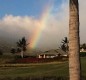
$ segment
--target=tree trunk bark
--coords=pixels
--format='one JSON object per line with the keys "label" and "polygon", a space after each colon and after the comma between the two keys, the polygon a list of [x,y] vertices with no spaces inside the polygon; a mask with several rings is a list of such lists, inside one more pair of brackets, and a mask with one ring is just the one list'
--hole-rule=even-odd
{"label": "tree trunk bark", "polygon": [[81,68],[80,57],[79,52],[80,54],[80,47],[79,49],[80,45],[79,30],[79,13],[78,0],[70,0],[69,3],[70,7],[69,5],[70,9],[69,7],[70,11],[69,9],[70,12],[69,15],[70,13],[69,18],[69,70],[70,80],[81,80]]}

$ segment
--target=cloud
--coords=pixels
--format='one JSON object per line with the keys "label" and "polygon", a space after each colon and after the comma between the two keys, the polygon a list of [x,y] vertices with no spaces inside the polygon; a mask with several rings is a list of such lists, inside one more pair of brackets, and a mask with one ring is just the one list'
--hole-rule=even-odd
{"label": "cloud", "polygon": [[[68,1],[64,2],[66,1],[64,0],[63,1],[58,10],[56,11],[55,12],[55,13],[50,14],[49,18],[47,22],[46,28],[42,31],[40,38],[37,45],[37,48],[45,50],[54,48],[58,48],[58,46],[59,46],[62,39],[66,36],[68,36],[69,19],[69,10],[68,12],[69,8]],[[28,16],[16,16],[10,15],[6,15],[1,19],[0,20],[0,36],[2,35],[6,37],[7,36],[9,36],[11,40],[11,38],[16,38],[17,38],[17,39],[22,37],[25,36],[28,38],[32,38],[31,37],[33,33],[37,27],[37,26],[40,22],[40,20],[36,18],[36,20],[34,17]],[[85,29],[86,31],[86,26],[85,28],[86,22],[86,14],[85,16],[86,12],[85,8],[86,6],[86,1],[84,0],[83,1],[79,0],[80,6],[80,32],[81,42],[85,42],[86,40],[85,36],[84,34],[86,33]],[[55,9],[56,9],[59,7],[57,6]]]}
{"label": "cloud", "polygon": [[[67,36],[68,32],[67,34],[68,30],[67,32],[68,23],[67,25],[68,21],[67,19],[68,19],[66,12],[68,12],[68,7],[66,6],[69,6],[65,3],[66,4],[62,4],[60,9],[59,10],[61,11],[54,13],[50,14],[49,19],[49,21],[47,21],[47,24],[45,29],[43,30],[37,45],[37,48],[46,49],[57,48],[59,44],[60,43],[62,38],[66,36]],[[11,37],[10,38],[10,39],[14,38],[18,38],[17,39],[21,37],[26,36],[27,38],[31,38],[33,31],[36,31],[34,30],[38,27],[37,26],[40,22],[40,20],[38,19],[33,18],[35,17],[26,16],[22,16],[24,17],[20,16],[6,15],[1,19],[0,20],[0,29],[1,33],[0,34],[1,34],[6,37],[7,36]]]}
{"label": "cloud", "polygon": [[11,15],[7,15],[3,17],[0,21],[0,31],[3,31],[3,34],[7,35],[8,33],[10,37],[11,36],[12,37],[13,36],[17,37],[22,36],[20,37],[25,36],[29,36],[35,27],[35,26],[37,22],[36,20],[31,17],[27,16],[21,17],[23,16],[15,16]]}

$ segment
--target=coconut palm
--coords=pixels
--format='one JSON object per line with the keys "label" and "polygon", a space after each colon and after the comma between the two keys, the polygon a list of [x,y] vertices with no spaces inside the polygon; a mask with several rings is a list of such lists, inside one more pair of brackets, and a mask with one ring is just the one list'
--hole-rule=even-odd
{"label": "coconut palm", "polygon": [[67,37],[64,37],[64,38],[61,43],[62,43],[61,48],[62,50],[68,53],[68,47],[69,49],[68,45],[68,41],[69,42]]}
{"label": "coconut palm", "polygon": [[70,11],[69,15],[70,13],[69,20],[69,68],[70,80],[81,80],[81,67],[80,64],[81,66],[80,61],[80,55],[79,57],[80,50],[79,45],[80,45],[79,30],[79,13],[78,0],[69,0],[69,6],[70,8],[69,13]]}
{"label": "coconut palm", "polygon": [[26,40],[24,36],[22,39],[17,42],[18,49],[20,49],[21,55],[22,59],[24,54],[24,53],[26,50],[26,48],[28,44],[27,45]]}

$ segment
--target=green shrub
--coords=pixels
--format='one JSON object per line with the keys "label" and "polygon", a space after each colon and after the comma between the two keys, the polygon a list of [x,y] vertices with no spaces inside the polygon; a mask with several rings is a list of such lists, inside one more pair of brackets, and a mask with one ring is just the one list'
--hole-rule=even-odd
{"label": "green shrub", "polygon": [[80,57],[86,57],[86,52],[80,52]]}

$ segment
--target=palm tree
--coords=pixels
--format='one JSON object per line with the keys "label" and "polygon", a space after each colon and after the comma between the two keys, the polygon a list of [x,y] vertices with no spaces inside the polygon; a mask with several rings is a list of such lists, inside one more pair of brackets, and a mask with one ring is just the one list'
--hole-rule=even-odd
{"label": "palm tree", "polygon": [[62,50],[68,53],[68,47],[69,49],[68,45],[68,41],[69,42],[67,37],[64,37],[64,38],[61,43],[62,43],[61,48]]}
{"label": "palm tree", "polygon": [[24,54],[24,53],[26,50],[26,48],[28,44],[27,45],[26,40],[24,36],[22,39],[17,42],[18,49],[20,49],[21,55],[22,59]]}
{"label": "palm tree", "polygon": [[79,30],[79,11],[78,0],[69,0],[69,5],[70,9],[69,12],[70,10],[69,23],[69,70],[70,80],[81,80],[81,71],[80,56],[79,57],[80,49],[80,45]]}

